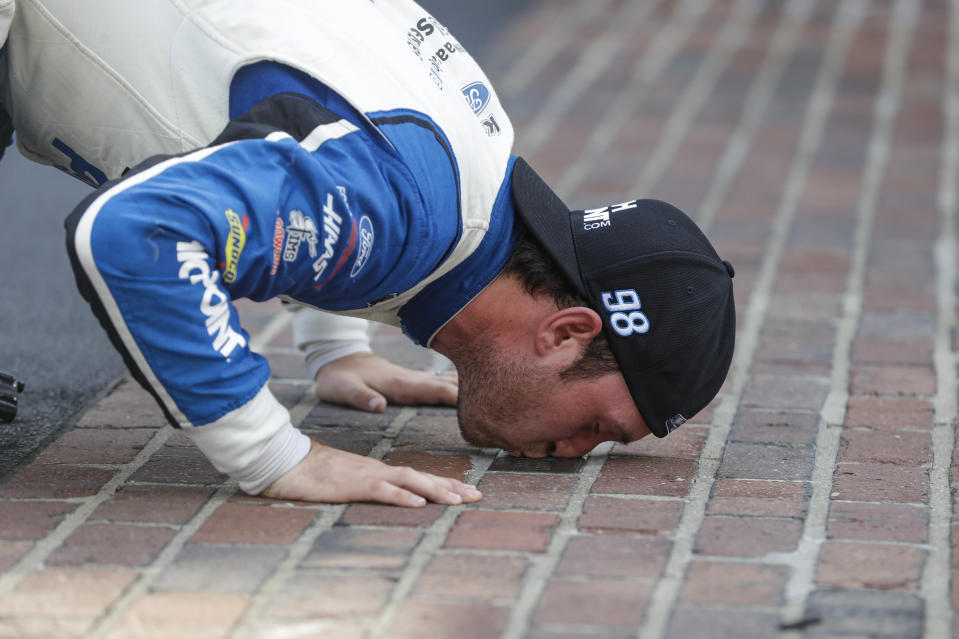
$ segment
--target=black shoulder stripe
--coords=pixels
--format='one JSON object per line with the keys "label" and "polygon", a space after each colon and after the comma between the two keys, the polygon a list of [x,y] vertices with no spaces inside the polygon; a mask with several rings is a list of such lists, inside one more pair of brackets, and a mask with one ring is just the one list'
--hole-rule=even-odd
{"label": "black shoulder stripe", "polygon": [[231,121],[211,145],[246,139],[261,139],[278,131],[283,131],[299,141],[303,139],[318,126],[335,122],[343,119],[307,96],[293,93],[279,93],[259,101],[250,110]]}

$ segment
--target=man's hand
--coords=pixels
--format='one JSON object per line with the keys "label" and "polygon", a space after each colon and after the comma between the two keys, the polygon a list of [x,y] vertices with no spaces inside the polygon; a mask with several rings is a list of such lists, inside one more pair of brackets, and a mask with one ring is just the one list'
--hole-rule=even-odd
{"label": "man's hand", "polygon": [[368,353],[357,353],[334,361],[322,367],[316,376],[316,394],[319,399],[333,403],[346,405],[369,412],[382,412],[389,403],[409,405],[429,405],[440,404],[456,406],[458,393],[458,379],[455,372],[448,372],[440,375],[408,369],[394,364],[376,355]]}
{"label": "man's hand", "polygon": [[359,501],[372,501],[407,507],[420,507],[426,505],[427,500],[446,505],[475,502],[483,497],[476,488],[456,480],[417,471],[409,467],[391,466],[374,459],[331,448],[314,441],[308,454],[303,460],[265,490],[261,496],[273,498],[330,503],[341,503]]}

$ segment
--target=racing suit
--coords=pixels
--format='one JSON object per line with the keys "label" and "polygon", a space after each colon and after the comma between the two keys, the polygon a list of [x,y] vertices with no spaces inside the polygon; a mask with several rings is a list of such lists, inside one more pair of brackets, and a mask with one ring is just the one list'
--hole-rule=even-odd
{"label": "racing suit", "polygon": [[[130,52],[120,46],[107,47],[95,45],[90,38],[107,36],[107,31],[85,28],[99,8],[113,17],[104,24],[112,31],[132,27],[142,34],[152,7],[140,15],[137,4],[128,7],[67,4],[61,1],[0,0],[0,46],[4,43],[16,6],[16,57],[9,73],[1,67],[7,46],[0,53],[0,156],[12,137],[13,123],[3,105],[17,114],[18,141],[22,155],[41,163],[52,165],[93,186],[120,176],[124,171],[156,153],[183,151],[210,142],[227,122],[227,113],[216,109],[230,92],[228,83],[208,87],[202,95],[210,102],[170,109],[165,97],[138,88],[147,85],[171,92],[194,92],[194,88],[176,85],[181,76],[174,74],[165,82],[158,64],[129,64]],[[347,355],[370,351],[366,321],[316,312],[301,312],[293,315],[294,344],[303,351],[312,378],[326,364]],[[60,40],[77,40],[67,48],[38,45]],[[96,65],[74,59],[95,54]],[[116,91],[112,83],[126,85],[133,90]],[[206,118],[192,116],[193,110],[206,110]],[[156,117],[162,120],[160,127],[153,121]],[[46,41],[39,39],[51,35],[55,37]]]}
{"label": "racing suit", "polygon": [[[422,346],[497,275],[508,257],[516,235],[510,188],[512,128],[484,74],[445,28],[411,0],[378,1],[340,0],[317,4],[299,0],[266,3],[159,0],[130,3],[17,0],[3,78],[20,149],[28,156],[50,159],[50,147],[67,157],[68,170],[96,183],[121,173],[80,204],[68,220],[68,248],[80,288],[136,378],[154,394],[172,424],[184,428],[217,468],[236,477],[246,492],[258,493],[301,460],[310,446],[267,387],[268,364],[251,350],[230,300],[244,297],[259,301],[277,296],[319,309],[395,324]],[[100,102],[103,108],[82,111],[69,131],[62,131],[62,90],[52,86],[69,81],[73,105]],[[152,158],[128,171],[128,160],[147,148],[175,154]],[[112,15],[107,21],[89,21],[89,14]],[[147,78],[133,71],[150,68]]]}

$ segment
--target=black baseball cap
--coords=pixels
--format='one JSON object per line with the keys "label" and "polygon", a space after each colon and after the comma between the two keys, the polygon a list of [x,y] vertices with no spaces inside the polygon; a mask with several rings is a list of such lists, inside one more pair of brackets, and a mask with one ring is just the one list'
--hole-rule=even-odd
{"label": "black baseball cap", "polygon": [[653,433],[662,438],[701,410],[716,396],[726,377],[734,350],[736,317],[732,283],[733,265],[721,259],[697,225],[678,208],[659,200],[641,199],[589,210],[570,210],[522,158],[516,158],[512,174],[512,194],[518,215],[563,273],[603,319],[604,332],[638,410]]}

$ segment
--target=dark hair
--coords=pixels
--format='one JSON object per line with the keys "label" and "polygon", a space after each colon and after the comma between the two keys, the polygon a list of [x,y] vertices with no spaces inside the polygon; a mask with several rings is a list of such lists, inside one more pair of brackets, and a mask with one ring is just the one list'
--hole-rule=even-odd
{"label": "dark hair", "polygon": [[[523,229],[503,272],[517,279],[531,296],[541,295],[552,299],[559,309],[577,306],[592,307],[589,303],[570,283],[541,246],[527,231]],[[588,379],[602,376],[620,370],[603,332],[601,330],[584,350],[580,358],[560,374],[563,379]]]}

